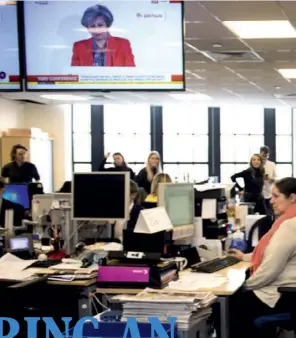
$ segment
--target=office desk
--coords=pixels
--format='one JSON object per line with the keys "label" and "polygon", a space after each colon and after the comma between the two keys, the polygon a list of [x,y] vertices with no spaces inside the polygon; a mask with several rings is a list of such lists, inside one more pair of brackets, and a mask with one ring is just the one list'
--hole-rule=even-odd
{"label": "office desk", "polygon": [[[23,296],[27,299],[29,299],[28,303],[31,303],[29,294],[34,298],[39,298],[40,302],[36,306],[40,306],[45,309],[48,308],[54,310],[55,305],[54,304],[56,301],[58,308],[63,306],[58,304],[68,305],[71,301],[71,306],[69,305],[77,315],[77,318],[80,318],[93,315],[92,310],[92,298],[91,294],[96,290],[96,278],[92,278],[92,279],[67,282],[55,281],[48,281],[45,283],[32,285],[25,288],[15,289],[9,289],[11,294]],[[20,282],[21,281],[16,281],[0,280],[0,284],[4,287],[10,285]],[[66,314],[61,313],[64,317]],[[19,299],[19,303],[21,303],[21,299]],[[18,302],[18,297],[15,298]]]}
{"label": "office desk", "polygon": [[[217,274],[228,278],[227,282],[215,288],[209,288],[199,289],[195,291],[212,292],[218,297],[219,308],[220,310],[220,338],[229,338],[229,296],[233,295],[242,285],[245,279],[245,275],[246,271],[250,268],[250,262],[241,262],[237,264],[224,269],[216,273]],[[113,295],[124,294],[136,294],[142,291],[144,289],[133,289],[97,288],[96,291],[97,293]]]}

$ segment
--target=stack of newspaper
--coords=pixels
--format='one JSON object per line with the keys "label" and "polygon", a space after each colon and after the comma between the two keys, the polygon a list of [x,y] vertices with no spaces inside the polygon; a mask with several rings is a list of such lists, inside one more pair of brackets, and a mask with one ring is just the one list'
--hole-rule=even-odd
{"label": "stack of newspaper", "polygon": [[171,291],[167,289],[160,290],[150,289],[148,288],[134,296],[123,295],[114,297],[113,301],[119,301],[123,303],[123,315],[122,319],[124,320],[128,317],[136,317],[138,321],[146,322],[149,317],[158,317],[163,323],[167,322],[167,317],[177,317],[177,328],[182,331],[187,331],[193,326],[197,325],[200,321],[209,317],[211,313],[211,305],[216,300],[216,296],[209,292],[187,292]]}

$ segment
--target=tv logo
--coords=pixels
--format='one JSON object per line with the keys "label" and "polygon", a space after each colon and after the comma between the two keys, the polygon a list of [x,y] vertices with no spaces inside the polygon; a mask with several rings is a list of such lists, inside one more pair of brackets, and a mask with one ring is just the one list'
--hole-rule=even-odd
{"label": "tv logo", "polygon": [[136,15],[138,19],[144,19],[161,20],[165,20],[165,13],[163,12],[153,12],[151,13],[137,13]]}
{"label": "tv logo", "polygon": [[6,79],[6,73],[2,71],[0,73],[0,80],[2,80]]}
{"label": "tv logo", "polygon": [[[72,319],[71,317],[63,317],[62,320],[64,324],[62,331],[59,329],[53,318],[49,317],[25,317],[24,320],[27,327],[27,338],[38,338],[38,323],[42,322],[45,323],[45,331],[42,337],[65,338],[85,338],[84,329],[84,325],[92,325],[93,329],[98,330],[99,328],[99,323],[97,319],[93,317],[83,317],[76,323],[74,327],[70,323]],[[148,321],[151,325],[151,338],[159,337],[160,338],[175,338],[176,334],[175,331],[177,318],[173,317],[168,317],[167,319],[169,326],[170,336],[166,331],[161,322],[157,317],[149,317]],[[13,318],[5,317],[0,317],[0,337],[7,338],[15,338],[21,330],[19,322]],[[122,338],[141,338],[140,332],[136,318],[130,316],[126,322]],[[5,321],[9,326],[9,332],[4,335],[3,328]],[[71,335],[68,334],[71,328]],[[101,338],[105,337],[97,337]]]}

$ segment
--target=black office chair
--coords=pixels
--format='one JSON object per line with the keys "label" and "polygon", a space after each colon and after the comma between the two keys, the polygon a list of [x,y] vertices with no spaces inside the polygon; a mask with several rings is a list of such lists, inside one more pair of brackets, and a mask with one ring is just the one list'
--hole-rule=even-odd
{"label": "black office chair", "polygon": [[259,329],[262,329],[268,336],[268,331],[273,332],[278,328],[278,337],[284,332],[282,331],[294,332],[294,337],[296,338],[296,310],[295,306],[296,302],[296,287],[280,287],[278,290],[284,298],[284,302],[283,303],[286,310],[281,313],[276,314],[272,315],[268,315],[256,318],[254,322],[255,326]]}
{"label": "black office chair", "polygon": [[254,223],[249,232],[249,235],[247,241],[247,252],[249,253],[253,252],[254,248],[252,244],[255,231],[258,229],[258,239],[260,240],[271,228],[274,221],[274,218],[270,216],[265,216]]}

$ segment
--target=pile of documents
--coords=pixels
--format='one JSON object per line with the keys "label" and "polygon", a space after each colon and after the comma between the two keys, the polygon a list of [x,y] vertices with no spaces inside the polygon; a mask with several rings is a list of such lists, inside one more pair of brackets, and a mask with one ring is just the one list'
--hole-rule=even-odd
{"label": "pile of documents", "polygon": [[36,261],[34,260],[24,260],[17,257],[9,253],[6,254],[0,258],[0,279],[2,280],[21,281],[25,281],[30,280],[36,277],[34,272],[30,270],[26,270],[27,266],[28,267]]}
{"label": "pile of documents", "polygon": [[48,279],[54,281],[62,281],[67,282],[77,280],[86,280],[94,278],[96,278],[98,274],[98,265],[94,264],[87,268],[81,268],[81,262],[76,263],[78,264],[62,263],[54,266],[53,269],[58,272],[57,273],[50,276],[49,277]]}
{"label": "pile of documents", "polygon": [[181,331],[188,331],[191,327],[196,325],[204,319],[209,317],[211,313],[211,305],[216,300],[216,296],[209,292],[186,292],[170,291],[169,289],[157,290],[148,288],[136,295],[132,296],[123,295],[114,297],[113,301],[119,301],[123,303],[123,315],[122,319],[124,320],[128,317],[136,317],[137,321],[144,322],[148,321],[148,317],[158,317],[163,323],[167,322],[167,317],[177,317],[177,328]]}
{"label": "pile of documents", "polygon": [[173,281],[169,283],[169,288],[180,292],[185,291],[200,291],[217,288],[227,282],[228,278],[215,273],[211,274],[191,272],[189,270],[184,272],[180,273],[178,281]]}

